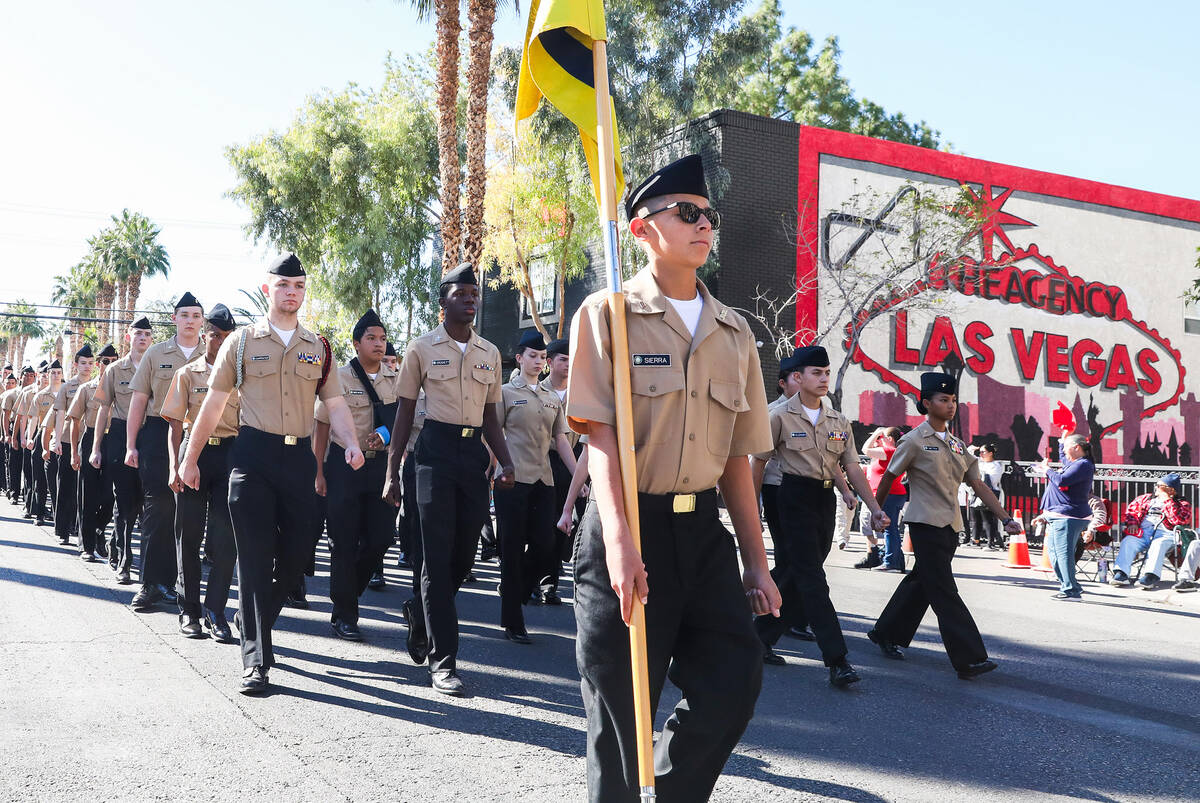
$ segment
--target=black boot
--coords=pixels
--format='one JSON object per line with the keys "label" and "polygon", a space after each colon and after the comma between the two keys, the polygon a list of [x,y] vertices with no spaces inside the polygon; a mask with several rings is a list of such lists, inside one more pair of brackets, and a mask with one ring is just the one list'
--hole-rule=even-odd
{"label": "black boot", "polygon": [[864,559],[853,565],[855,569],[870,569],[883,564],[881,552],[878,546],[872,546]]}

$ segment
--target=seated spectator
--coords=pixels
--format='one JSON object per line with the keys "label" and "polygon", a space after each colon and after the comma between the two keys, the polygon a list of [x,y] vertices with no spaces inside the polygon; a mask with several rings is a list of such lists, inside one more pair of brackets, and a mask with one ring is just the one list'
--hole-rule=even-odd
{"label": "seated spectator", "polygon": [[1169,473],[1160,479],[1153,494],[1144,494],[1134,499],[1127,508],[1125,518],[1127,535],[1122,539],[1110,585],[1117,586],[1131,586],[1132,562],[1143,553],[1147,553],[1142,575],[1137,583],[1145,590],[1153,590],[1160,578],[1164,559],[1175,543],[1175,528],[1189,523],[1191,518],[1191,505],[1181,497],[1182,483],[1179,473]]}
{"label": "seated spectator", "polygon": [[1076,546],[1075,555],[1076,563],[1080,560],[1087,545],[1094,542],[1101,546],[1107,546],[1113,541],[1110,531],[1099,532],[1101,528],[1108,524],[1108,517],[1105,502],[1100,496],[1092,493],[1087,500],[1092,513],[1090,522]]}
{"label": "seated spectator", "polygon": [[1195,591],[1198,586],[1196,581],[1197,571],[1200,567],[1200,539],[1191,541],[1179,571],[1179,578],[1172,588],[1176,591]]}

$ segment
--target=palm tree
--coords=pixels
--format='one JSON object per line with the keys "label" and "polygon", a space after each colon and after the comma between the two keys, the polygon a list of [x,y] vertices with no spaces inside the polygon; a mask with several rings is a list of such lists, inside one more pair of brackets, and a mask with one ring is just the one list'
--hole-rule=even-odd
{"label": "palm tree", "polygon": [[65,307],[64,317],[71,332],[69,346],[72,356],[81,348],[85,325],[82,319],[94,317],[92,308],[96,305],[97,278],[86,259],[71,267],[67,274],[55,277],[51,298],[54,303]]}
{"label": "palm tree", "polygon": [[27,300],[20,299],[15,302],[7,305],[6,312],[11,315],[6,317],[4,326],[6,335],[15,341],[13,366],[15,367],[23,361],[25,349],[30,339],[41,337],[45,331],[38,318],[30,316],[37,316],[37,308]]}
{"label": "palm tree", "polygon": [[159,275],[166,276],[170,269],[169,257],[165,249],[158,241],[161,230],[145,216],[125,209],[120,216],[112,215],[117,255],[114,266],[116,274],[123,287],[123,294],[119,304],[123,319],[132,320],[143,278]]}
{"label": "palm tree", "polygon": [[486,130],[488,85],[491,72],[491,55],[494,37],[493,29],[497,10],[497,0],[468,0],[469,42],[467,77],[468,102],[466,126],[466,198],[462,248],[464,260],[477,265],[482,252],[484,239],[483,223],[486,186]]}
{"label": "palm tree", "polygon": [[105,322],[98,327],[102,339],[115,343],[121,342],[115,332],[116,323],[112,310],[117,290],[116,280],[113,268],[115,257],[115,239],[111,230],[107,228],[88,239],[89,252],[84,260],[96,283],[96,296],[97,318],[104,318]]}

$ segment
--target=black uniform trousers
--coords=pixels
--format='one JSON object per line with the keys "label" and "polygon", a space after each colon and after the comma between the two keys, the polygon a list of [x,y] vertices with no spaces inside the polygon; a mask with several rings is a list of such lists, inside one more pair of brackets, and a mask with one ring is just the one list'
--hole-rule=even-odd
{"label": "black uniform trousers", "polygon": [[70,448],[69,444],[63,444],[62,448],[63,454],[55,456],[57,464],[56,478],[57,496],[54,508],[55,535],[64,542],[77,534],[79,530],[77,497],[79,476],[77,471],[71,466]]}
{"label": "black uniform trousers", "polygon": [[169,485],[169,455],[168,448],[169,426],[165,419],[147,414],[136,440],[139,456],[138,472],[144,496],[141,523],[142,545],[140,578],[143,585],[151,584],[169,587],[176,582],[178,574],[176,557],[175,518],[175,496]]}
{"label": "black uniform trousers", "polygon": [[[78,494],[80,547],[82,552],[95,552],[101,546],[104,532],[112,518],[114,497],[111,476],[105,461],[101,461],[101,468],[93,468],[88,460],[94,441],[94,429],[89,428],[80,441],[81,466],[78,475]],[[110,562],[116,562],[116,550],[110,546],[109,552]]]}
{"label": "black uniform trousers", "polygon": [[[573,542],[578,526],[578,521],[567,534],[557,529],[557,522],[562,513],[570,487],[572,476],[556,450],[551,450],[549,456],[554,480],[555,508],[551,525],[556,543],[552,560],[547,564],[539,580],[543,592],[556,591],[560,580],[563,561],[569,560],[573,553]],[[576,500],[574,508],[579,521],[582,517],[588,499],[581,494]],[[583,444],[577,444],[574,451],[577,460],[582,451]]]}
{"label": "black uniform trousers", "polygon": [[316,466],[309,437],[297,438],[294,445],[287,444],[284,437],[242,425],[233,448],[229,488],[229,502],[238,560],[240,635],[244,668],[273,666],[272,629],[288,595],[299,583],[311,555],[313,521],[316,517],[314,485]]}
{"label": "black uniform trousers", "polygon": [[40,431],[34,435],[34,449],[26,452],[31,463],[32,483],[32,492],[28,509],[35,519],[45,519],[51,514],[47,505],[49,484],[48,485],[47,461],[42,458],[41,436]]}
{"label": "black uniform trousers", "polygon": [[932,608],[937,618],[943,643],[953,666],[958,670],[987,659],[987,651],[975,622],[959,594],[952,572],[951,561],[958,543],[957,534],[952,527],[940,527],[909,521],[908,525],[916,561],[911,571],[902,579],[875,625],[875,630],[883,639],[905,647],[909,646],[927,610]]}
{"label": "black uniform trousers", "polygon": [[22,448],[11,446],[11,442],[16,440],[17,435],[10,435],[10,444],[7,448],[8,474],[8,488],[10,500],[15,504],[22,498]]}
{"label": "black uniform trousers", "polygon": [[[655,750],[656,792],[663,802],[707,800],[725,763],[752,716],[762,679],[762,648],[752,626],[751,610],[743,587],[733,539],[719,521],[715,489],[697,494],[694,513],[673,513],[673,495],[639,494],[642,558],[648,571],[649,600],[645,610],[651,709],[656,710],[666,677],[681,691],[683,697],[665,723]],[[574,566],[577,661],[587,719],[587,781],[590,801],[638,801],[637,760],[628,628],[621,619],[619,599],[610,586],[599,514],[594,502],[588,504],[578,535]]]}
{"label": "black uniform trousers", "polygon": [[345,463],[345,449],[331,442],[324,467],[327,489],[327,525],[330,548],[330,596],[332,604],[331,619],[356,624],[359,618],[359,598],[366,588],[370,578],[395,539],[395,509],[382,498],[383,485],[387,475],[387,451],[382,449],[366,460],[358,472]]}
{"label": "black uniform trousers", "polygon": [[481,430],[427,419],[415,445],[415,493],[421,521],[421,536],[419,614],[424,619],[430,647],[429,664],[430,671],[455,670],[459,636],[455,595],[471,569],[484,520],[489,517],[489,494],[486,473],[489,461],[481,440]]}
{"label": "black uniform trousers", "polygon": [[534,483],[515,483],[511,490],[494,487],[493,494],[496,511],[497,536],[500,544],[501,592],[501,626],[524,632],[523,606],[542,579],[551,561],[559,562],[555,536],[554,488],[539,481]]}
{"label": "black uniform trousers", "polygon": [[971,516],[971,529],[974,535],[974,540],[982,544],[985,540],[989,547],[1000,548],[1004,547],[1004,538],[1000,530],[999,523],[994,513],[984,506],[970,508]]}
{"label": "black uniform trousers", "polygon": [[774,565],[777,570],[782,571],[787,564],[786,540],[782,534],[778,503],[780,486],[763,483],[761,491],[764,515],[772,540]]}
{"label": "black uniform trousers", "polygon": [[26,516],[34,517],[36,486],[32,451],[23,447],[21,454],[24,495],[24,509]]}
{"label": "black uniform trousers", "polygon": [[43,462],[43,467],[46,477],[46,483],[49,495],[49,505],[48,510],[52,518],[57,520],[58,512],[58,487],[59,465],[59,455],[51,452],[49,458]]}
{"label": "black uniform trousers", "polygon": [[[831,549],[835,524],[835,504],[839,503],[823,481],[785,473],[778,497],[782,540],[786,543],[787,560],[782,571],[777,568],[771,572],[783,599],[781,616],[766,615],[755,618],[755,627],[764,645],[773,646],[787,629],[806,619],[815,636],[826,666],[834,666],[846,656],[847,648],[830,595],[823,564]],[[798,619],[793,610],[803,618]]]}
{"label": "black uniform trousers", "polygon": [[[405,456],[401,472],[402,494],[402,506],[399,518],[399,526],[401,551],[407,556],[411,564],[416,568],[415,557],[420,551],[420,515],[416,504],[415,477],[415,460],[412,451],[408,451]],[[413,594],[419,597],[419,569],[414,569],[413,580]]]}
{"label": "black uniform trousers", "polygon": [[202,573],[200,550],[203,542],[210,564],[204,606],[223,617],[237,556],[229,505],[229,483],[231,455],[236,437],[210,439],[198,458],[199,480],[198,490],[187,487],[176,495],[174,526],[178,571],[175,585],[180,613],[194,617],[201,616],[200,588]]}
{"label": "black uniform trousers", "polygon": [[105,467],[113,486],[116,510],[110,563],[115,556],[117,571],[131,572],[133,567],[132,554],[133,539],[132,534],[142,510],[143,495],[138,470],[125,465],[127,424],[124,419],[112,418],[102,444],[106,456]]}

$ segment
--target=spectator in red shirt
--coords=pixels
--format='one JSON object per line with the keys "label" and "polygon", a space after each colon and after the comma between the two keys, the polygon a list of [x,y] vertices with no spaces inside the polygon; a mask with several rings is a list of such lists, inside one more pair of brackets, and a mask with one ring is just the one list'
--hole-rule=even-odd
{"label": "spectator in red shirt", "polygon": [[1110,585],[1119,586],[1133,585],[1130,576],[1134,559],[1144,552],[1148,553],[1138,584],[1145,590],[1152,590],[1160,579],[1164,558],[1175,543],[1175,528],[1189,524],[1191,517],[1191,506],[1182,496],[1182,482],[1179,474],[1172,472],[1159,479],[1153,494],[1144,494],[1134,499],[1126,509],[1125,518],[1127,536],[1122,539]]}
{"label": "spectator in red shirt", "polygon": [[[869,522],[869,514],[861,519],[862,530],[871,546],[866,558],[854,567],[859,568],[872,568],[877,571],[903,572],[905,567],[899,525],[900,512],[907,500],[907,492],[900,476],[895,479],[883,507],[891,521],[884,538],[884,548],[881,554]],[[880,481],[888,466],[902,433],[898,427],[877,428],[862,445],[862,453],[871,459],[866,474],[872,491],[877,492]]]}

